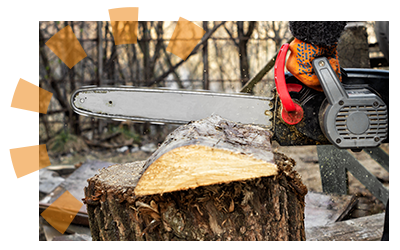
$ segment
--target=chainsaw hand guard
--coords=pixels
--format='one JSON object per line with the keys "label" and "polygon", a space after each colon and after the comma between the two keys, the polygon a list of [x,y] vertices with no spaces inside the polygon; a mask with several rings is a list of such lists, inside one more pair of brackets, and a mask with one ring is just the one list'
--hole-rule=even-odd
{"label": "chainsaw hand guard", "polygon": [[280,112],[280,115],[284,122],[290,125],[294,125],[300,122],[303,118],[304,112],[301,106],[293,101],[289,93],[285,78],[284,68],[286,55],[290,44],[285,43],[281,48],[278,54],[275,65],[274,70],[275,78],[274,76],[277,91],[280,99],[282,103],[282,108]]}

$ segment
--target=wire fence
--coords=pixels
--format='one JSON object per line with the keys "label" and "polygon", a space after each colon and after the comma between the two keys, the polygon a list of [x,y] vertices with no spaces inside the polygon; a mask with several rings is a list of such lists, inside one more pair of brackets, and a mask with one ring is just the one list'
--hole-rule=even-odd
{"label": "wire fence", "polygon": [[[182,63],[180,58],[166,51],[168,43],[172,41],[171,36],[177,22],[139,22],[137,44],[121,45],[115,45],[110,22],[90,22],[67,21],[63,22],[40,22],[39,28],[40,74],[39,86],[52,92],[53,96],[47,115],[40,115],[40,142],[45,143],[62,131],[81,136],[91,130],[95,131],[91,137],[98,137],[107,129],[109,122],[117,126],[117,122],[112,121],[108,122],[79,116],[73,113],[69,105],[69,97],[74,89],[87,85],[115,85],[176,88],[191,89],[209,89],[213,91],[232,92],[237,92],[245,82],[261,68],[274,53],[277,47],[290,36],[287,26],[287,22],[226,22],[222,25],[218,22],[196,22],[199,26],[204,27],[209,31],[219,25],[210,37],[196,53]],[[88,56],[70,69],[45,45],[46,41],[67,25],[71,26],[76,36]],[[241,55],[244,47],[247,53],[246,58]],[[266,77],[262,82],[264,86],[270,79]],[[246,68],[242,67],[245,62]]]}

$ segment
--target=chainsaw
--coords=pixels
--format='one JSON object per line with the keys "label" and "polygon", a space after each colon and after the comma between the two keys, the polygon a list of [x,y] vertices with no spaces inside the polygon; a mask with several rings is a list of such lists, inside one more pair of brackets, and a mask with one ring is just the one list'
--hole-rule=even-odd
{"label": "chainsaw", "polygon": [[117,120],[130,120],[138,122],[185,124],[191,121],[202,119],[214,114],[236,122],[259,125],[273,132],[273,140],[277,141],[281,146],[316,145],[333,144],[339,148],[350,149],[357,151],[366,148],[377,147],[382,143],[389,142],[389,72],[384,70],[360,69],[342,69],[342,81],[340,82],[326,57],[315,58],[312,63],[314,71],[319,80],[324,92],[317,91],[308,87],[289,73],[284,72],[286,56],[289,44],[284,44],[278,54],[274,68],[276,86],[272,97],[256,96],[249,94],[242,94],[218,93],[206,91],[173,90],[165,88],[157,88],[115,87],[111,86],[97,87],[90,86],[77,89],[71,96],[71,107],[77,114],[93,117]]}

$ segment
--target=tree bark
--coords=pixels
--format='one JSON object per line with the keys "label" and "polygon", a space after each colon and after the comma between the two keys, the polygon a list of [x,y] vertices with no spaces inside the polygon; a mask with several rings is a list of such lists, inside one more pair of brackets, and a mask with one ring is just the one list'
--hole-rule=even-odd
{"label": "tree bark", "polygon": [[218,28],[226,22],[227,21],[223,21],[216,25],[204,35],[199,43],[195,47],[186,59],[187,60],[181,60],[172,67],[170,67],[168,71],[165,72],[161,75],[157,77],[153,80],[146,83],[144,85],[148,87],[152,86],[155,82],[159,82],[163,80],[165,78],[172,72],[174,71],[181,65],[186,61],[193,55],[195,55],[198,51],[200,47],[207,43],[207,41]]}
{"label": "tree bark", "polygon": [[102,170],[95,176],[88,180],[88,185],[85,189],[85,202],[89,216],[89,221],[93,240],[305,240],[304,219],[304,199],[307,189],[302,183],[299,175],[293,169],[295,161],[277,152],[272,152],[270,142],[271,133],[257,126],[238,124],[225,120],[218,116],[212,116],[208,118],[182,126],[169,135],[161,146],[147,161],[114,165]]}
{"label": "tree bark", "polygon": [[[274,56],[274,57],[270,59],[270,60],[257,74],[244,85],[240,91],[240,92],[245,93],[251,93],[255,85],[262,80],[263,77],[274,67],[276,59],[279,53],[279,49]],[[289,43],[294,40],[294,37],[292,37],[286,42]]]}
{"label": "tree bark", "polygon": [[244,21],[238,21],[237,24],[238,33],[238,37],[239,41],[238,40],[239,57],[240,67],[241,79],[241,83],[243,87],[250,79],[249,75],[250,71],[249,60],[247,50],[247,44],[252,34],[255,29],[256,23],[255,21],[250,21],[249,24],[247,32],[244,32]]}

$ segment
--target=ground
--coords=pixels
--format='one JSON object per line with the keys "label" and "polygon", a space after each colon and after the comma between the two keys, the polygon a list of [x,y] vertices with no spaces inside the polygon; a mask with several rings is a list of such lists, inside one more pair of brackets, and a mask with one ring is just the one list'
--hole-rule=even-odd
{"label": "ground", "polygon": [[[322,192],[322,187],[319,169],[317,151],[316,146],[279,147],[279,145],[275,145],[276,149],[296,160],[296,169],[301,174],[303,183],[308,187],[309,191]],[[349,184],[349,194],[355,194],[358,199],[357,209],[350,214],[348,218],[354,218],[383,212],[385,205],[376,198],[354,177],[349,172],[348,176]],[[384,184],[385,187],[389,188],[389,173],[373,160],[370,157],[367,153],[362,151],[357,153],[351,152],[355,157],[359,161]],[[389,144],[384,144],[380,147],[388,153],[389,153]]]}
{"label": "ground", "polygon": [[[318,159],[316,146],[281,147],[277,143],[273,142],[273,148],[283,153],[292,158],[296,161],[296,169],[302,177],[303,183],[307,186],[310,191],[318,192],[322,192],[322,188],[318,162]],[[145,160],[151,155],[151,152],[147,152],[140,150],[132,153],[129,149],[122,153],[115,149],[111,149],[91,148],[90,151],[77,153],[75,152],[60,156],[50,154],[50,159],[53,165],[58,164],[68,164],[73,165],[82,163],[88,160],[97,160],[115,163],[124,163],[136,161]],[[349,193],[357,195],[359,199],[358,209],[352,217],[359,217],[384,211],[384,204],[377,199],[356,179],[349,173]],[[373,160],[364,151],[356,153],[352,152],[355,157],[388,188],[389,186],[389,173]],[[389,154],[389,144],[383,144],[381,147]]]}
{"label": "ground", "polygon": [[[71,152],[60,156],[49,151],[49,155],[52,165],[74,165],[77,167],[87,160],[96,160],[115,163],[124,163],[145,160],[153,153],[140,150],[136,145],[136,150],[131,151],[131,147],[124,152],[120,152],[121,148],[108,149],[100,148],[90,148],[89,150],[78,152]],[[303,182],[307,187],[309,191],[318,192],[322,192],[322,188],[318,162],[317,147],[314,146],[280,147],[277,143],[273,142],[273,149],[285,154],[296,161],[296,165],[295,169],[300,173]],[[349,173],[349,194],[355,194],[358,200],[356,207],[345,219],[356,218],[384,212],[385,205],[376,198],[359,182]],[[364,151],[357,153],[352,153],[358,160],[389,189],[389,173],[373,160]],[[389,154],[389,145],[384,143],[381,147]],[[39,236],[41,240],[45,240],[43,232],[39,232]],[[39,216],[41,224],[44,220]],[[157,142],[153,142],[153,145],[157,144]],[[44,197],[40,194],[40,198]],[[67,177],[67,175],[61,177]]]}

